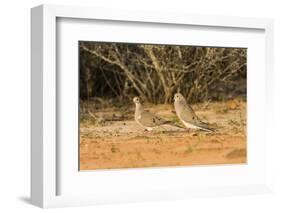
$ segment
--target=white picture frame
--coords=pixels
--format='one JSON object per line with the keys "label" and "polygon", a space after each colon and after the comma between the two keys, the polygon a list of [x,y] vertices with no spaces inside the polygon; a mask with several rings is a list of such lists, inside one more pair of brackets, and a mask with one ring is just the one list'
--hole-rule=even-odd
{"label": "white picture frame", "polygon": [[[269,154],[264,148],[270,146],[269,138],[271,121],[269,115],[273,106],[271,96],[273,73],[273,21],[269,19],[246,18],[236,17],[223,17],[196,15],[159,13],[144,11],[129,11],[95,8],[89,8],[69,6],[42,5],[31,9],[31,33],[32,75],[31,131],[31,200],[33,204],[44,208],[83,205],[88,205],[104,203],[131,202],[150,200],[180,199],[190,197],[236,195],[271,192],[271,180],[270,163],[267,159]],[[81,179],[77,181],[89,181],[93,177],[99,175],[103,178],[110,172],[117,178],[124,178],[129,177],[145,179],[140,185],[144,190],[135,188],[128,182],[130,190],[125,191],[105,189],[100,188],[95,195],[84,193],[86,189],[77,194],[73,193],[59,193],[60,186],[65,179],[61,178],[59,174],[65,170],[57,164],[60,157],[57,144],[58,134],[57,130],[58,110],[58,100],[57,89],[60,83],[57,78],[58,23],[60,18],[71,20],[75,19],[84,20],[117,21],[121,25],[128,22],[133,23],[154,24],[154,26],[165,26],[169,29],[175,26],[198,26],[203,28],[222,29],[232,32],[232,30],[254,30],[262,32],[263,36],[258,42],[264,42],[264,51],[261,62],[264,67],[260,68],[261,72],[256,81],[264,83],[265,87],[253,84],[264,96],[263,102],[257,112],[269,112],[261,118],[266,125],[265,131],[259,131],[261,127],[256,125],[259,136],[264,139],[260,148],[248,147],[255,152],[260,152],[262,164],[260,168],[255,168],[253,176],[248,175],[245,181],[234,181],[231,185],[227,182],[221,184],[197,186],[195,182],[193,187],[187,185],[179,186],[174,185],[163,187],[167,183],[159,181],[158,189],[151,189],[144,187],[147,175],[158,178],[166,175],[170,178],[175,178],[180,175],[185,178],[187,174],[184,168],[170,169],[151,169],[139,170],[136,176],[136,169],[126,170],[121,175],[115,171],[101,171],[99,174],[95,172],[84,172]],[[193,175],[211,175],[212,171],[223,172],[247,171],[247,167],[236,167],[228,166],[223,168],[205,167],[204,171],[193,171]],[[70,172],[69,181],[65,187],[71,187],[68,191],[79,190],[79,183],[74,181]],[[248,110],[253,106],[256,99],[252,99],[252,104]],[[254,132],[253,128],[248,128],[249,133]],[[252,116],[252,124],[257,116]],[[69,148],[69,153],[76,150]],[[256,175],[256,179],[250,179]],[[183,183],[183,179],[178,182]]]}

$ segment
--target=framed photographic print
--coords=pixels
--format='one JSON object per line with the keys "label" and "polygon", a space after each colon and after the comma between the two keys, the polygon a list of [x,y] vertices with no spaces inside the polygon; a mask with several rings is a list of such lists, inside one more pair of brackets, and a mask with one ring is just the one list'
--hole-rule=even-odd
{"label": "framed photographic print", "polygon": [[32,203],[41,207],[87,205],[104,203],[135,202],[150,200],[161,200],[208,196],[238,195],[270,192],[270,181],[271,175],[267,152],[270,142],[269,138],[272,101],[270,94],[272,86],[273,22],[269,19],[205,16],[182,14],[164,14],[158,12],[113,10],[107,9],[43,5],[32,9],[32,100],[31,193]]}

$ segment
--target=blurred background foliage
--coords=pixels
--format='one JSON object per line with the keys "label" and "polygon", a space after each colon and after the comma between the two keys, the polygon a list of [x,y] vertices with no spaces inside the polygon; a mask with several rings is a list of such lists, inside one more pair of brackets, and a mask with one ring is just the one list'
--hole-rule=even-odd
{"label": "blurred background foliage", "polygon": [[113,100],[120,103],[131,103],[131,99],[135,96],[140,96],[144,101],[154,103],[172,103],[174,93],[181,92],[187,99],[189,103],[194,103],[206,101],[222,101],[239,97],[246,99],[247,54],[247,50],[243,48],[200,47],[190,46],[168,45],[133,44],[119,43],[111,43],[91,42],[79,41],[79,48],[80,100]]}

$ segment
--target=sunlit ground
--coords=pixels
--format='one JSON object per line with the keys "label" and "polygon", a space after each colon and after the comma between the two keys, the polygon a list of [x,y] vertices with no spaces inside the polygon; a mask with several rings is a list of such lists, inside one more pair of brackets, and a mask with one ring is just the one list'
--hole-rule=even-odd
{"label": "sunlit ground", "polygon": [[[247,150],[246,141],[246,102],[241,100],[236,99],[225,102],[219,102],[203,103],[192,106],[198,116],[204,121],[210,123],[212,127],[217,130],[213,133],[209,133],[202,131],[195,131],[189,132],[184,129],[167,125],[158,128],[150,132],[145,132],[134,120],[134,104],[122,108],[118,107],[104,107],[89,113],[93,116],[81,111],[80,128],[80,170],[128,168],[174,166],[202,165],[217,164],[227,164],[246,163],[246,154]],[[161,117],[181,125],[177,118],[172,105],[158,105],[144,104],[145,108]]]}

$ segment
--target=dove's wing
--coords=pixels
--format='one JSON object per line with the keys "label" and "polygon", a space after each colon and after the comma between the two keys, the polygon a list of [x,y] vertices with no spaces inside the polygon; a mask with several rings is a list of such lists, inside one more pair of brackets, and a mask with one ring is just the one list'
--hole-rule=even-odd
{"label": "dove's wing", "polygon": [[140,123],[144,126],[149,127],[154,127],[162,125],[168,122],[164,120],[147,111],[143,111],[138,118],[137,118]]}
{"label": "dove's wing", "polygon": [[184,122],[189,123],[191,124],[199,127],[208,129],[208,124],[205,123],[201,121],[190,106],[186,104],[184,108],[182,110],[180,114],[180,117]]}

